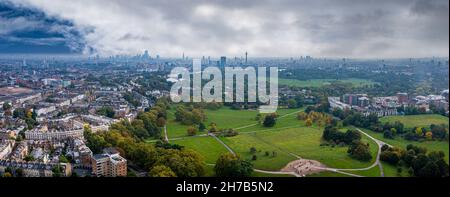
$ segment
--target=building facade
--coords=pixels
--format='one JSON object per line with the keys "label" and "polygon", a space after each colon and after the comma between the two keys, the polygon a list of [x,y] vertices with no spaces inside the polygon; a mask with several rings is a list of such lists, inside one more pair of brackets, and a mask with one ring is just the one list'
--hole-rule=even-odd
{"label": "building facade", "polygon": [[113,154],[109,154],[107,153],[103,154],[93,155],[91,166],[92,166],[92,171],[93,175],[100,177],[109,177],[126,176],[127,174],[127,161],[117,153]]}

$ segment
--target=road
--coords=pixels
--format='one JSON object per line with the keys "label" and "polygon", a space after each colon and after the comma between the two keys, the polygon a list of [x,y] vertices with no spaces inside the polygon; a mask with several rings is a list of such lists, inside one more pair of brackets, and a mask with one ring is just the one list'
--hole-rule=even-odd
{"label": "road", "polygon": [[169,142],[169,137],[168,139],[167,128],[165,124],[164,127],[165,140],[168,144]]}
{"label": "road", "polygon": [[358,128],[354,127],[357,130],[368,137],[369,138],[376,142],[378,146],[378,151],[376,159],[376,163],[379,167],[381,175],[381,177],[384,177],[384,172],[383,167],[380,161],[381,149],[384,145],[386,145],[390,147],[394,147],[393,146],[387,143],[377,139],[371,136],[365,132]]}

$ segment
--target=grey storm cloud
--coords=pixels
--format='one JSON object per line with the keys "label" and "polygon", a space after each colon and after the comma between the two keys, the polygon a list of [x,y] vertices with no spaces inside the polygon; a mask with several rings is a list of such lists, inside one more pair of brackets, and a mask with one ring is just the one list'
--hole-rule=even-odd
{"label": "grey storm cloud", "polygon": [[81,0],[77,1],[63,0],[59,1],[47,0],[14,0],[15,5],[40,9],[49,16],[61,18],[72,22],[82,36],[88,52],[94,52],[104,55],[140,53],[147,48],[151,54],[159,54],[163,56],[180,56],[183,52],[190,56],[241,56],[247,51],[253,56],[282,56],[286,57],[305,55],[336,57],[400,57],[449,56],[449,0],[317,0],[313,1],[295,0],[162,0]]}

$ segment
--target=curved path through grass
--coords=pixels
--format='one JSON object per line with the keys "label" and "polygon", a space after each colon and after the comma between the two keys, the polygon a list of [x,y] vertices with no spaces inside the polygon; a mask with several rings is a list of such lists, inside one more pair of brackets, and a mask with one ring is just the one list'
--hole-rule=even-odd
{"label": "curved path through grass", "polygon": [[[359,177],[363,177],[360,175],[354,174],[344,171],[363,171],[368,170],[377,166],[379,166],[381,175],[383,178],[384,174],[382,165],[379,159],[381,152],[381,146],[385,145],[392,146],[388,144],[371,136],[365,132],[358,128],[353,127],[358,131],[372,140],[377,144],[378,148],[375,162],[371,165],[367,167],[361,168],[329,168],[327,167],[311,166],[318,169],[325,170],[350,176]],[[190,136],[174,138],[169,138],[167,133],[167,129],[168,128],[164,127],[165,141],[174,140],[178,140],[182,139],[203,136],[209,136],[214,138],[231,153],[234,155],[236,155],[232,148],[230,147],[224,142],[219,138],[213,134],[202,134],[194,136]],[[253,169],[257,172],[269,174],[288,175],[293,175],[300,178],[300,175],[294,172],[271,171],[259,169]],[[238,130],[254,126],[259,123],[254,123],[247,125],[238,127],[233,130]],[[297,113],[301,111],[297,111],[291,113],[285,114],[276,119],[280,119]],[[287,151],[285,152],[301,160],[301,157],[291,152]],[[255,133],[261,131],[267,131],[265,130],[260,130],[250,131],[250,133]],[[210,165],[215,165],[213,164],[207,164]]]}

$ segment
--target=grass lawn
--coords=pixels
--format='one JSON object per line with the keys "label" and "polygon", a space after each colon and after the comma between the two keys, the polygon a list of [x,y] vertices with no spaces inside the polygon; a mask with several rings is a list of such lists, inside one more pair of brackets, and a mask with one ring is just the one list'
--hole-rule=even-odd
{"label": "grass lawn", "polygon": [[343,79],[339,80],[333,79],[320,79],[304,80],[290,79],[280,78],[279,77],[278,82],[280,85],[284,85],[296,87],[320,87],[325,85],[329,85],[333,82],[339,81],[340,82],[350,83],[355,87],[361,87],[367,85],[372,85],[376,83],[369,80],[355,78]]}
{"label": "grass lawn", "polygon": [[321,142],[322,130],[316,127],[302,127],[298,128],[292,128],[279,131],[271,131],[256,133],[255,136],[259,139],[287,151],[295,154],[303,158],[317,160],[329,167],[340,168],[358,168],[370,166],[375,159],[377,147],[374,142],[363,137],[363,142],[369,142],[371,151],[374,158],[369,162],[363,162],[350,158],[347,153],[348,146],[338,147],[324,146],[320,146]]}
{"label": "grass lawn", "polygon": [[444,124],[449,125],[449,119],[446,117],[441,115],[435,114],[429,114],[425,115],[416,115],[396,116],[389,116],[383,117],[379,120],[383,123],[388,122],[394,123],[392,122],[399,121],[404,124],[406,128],[421,127],[428,127],[432,124]]}
{"label": "grass lawn", "polygon": [[204,125],[208,125],[213,122],[220,128],[235,128],[252,124],[256,123],[255,119],[258,113],[258,110],[234,110],[227,107],[222,107],[221,109],[215,110],[205,110],[207,119]]}
{"label": "grass lawn", "polygon": [[[227,107],[223,107],[218,110],[205,110],[207,118],[205,122],[206,127],[212,122],[216,123],[219,128],[238,128],[258,123],[255,119],[259,111],[255,110],[234,110]],[[183,137],[187,136],[187,131],[188,125],[184,125],[176,121],[175,120],[175,115],[176,107],[172,106],[170,110],[168,110],[167,130],[169,138]],[[298,109],[280,109],[276,112],[281,116],[292,113],[289,117],[296,117],[296,112],[304,109],[299,107]],[[284,125],[281,122],[280,125]],[[201,132],[198,134],[202,134]]]}
{"label": "grass lawn", "polygon": [[174,114],[176,110],[176,106],[172,106],[170,110],[168,110],[167,116],[167,120],[166,124],[168,136],[169,138],[173,138],[187,136],[187,128],[190,126],[181,124],[179,122],[175,121],[175,116]]}
{"label": "grass lawn", "polygon": [[428,151],[443,151],[445,154],[445,159],[448,164],[449,160],[449,143],[444,141],[422,141],[424,142],[410,141],[406,140],[400,137],[396,137],[393,139],[388,139],[384,138],[382,133],[378,133],[367,129],[361,129],[364,131],[368,134],[375,138],[383,141],[393,146],[400,147],[404,149],[406,149],[407,144],[412,144],[417,146],[426,147]]}
{"label": "grass lawn", "polygon": [[308,175],[307,177],[351,177],[351,176],[335,172],[327,171],[321,171],[323,172]]}
{"label": "grass lawn", "polygon": [[383,169],[385,174],[385,177],[409,177],[408,170],[407,168],[403,167],[402,168],[402,172],[400,173],[397,172],[397,167],[393,165],[389,164],[385,162],[382,162]]}
{"label": "grass lawn", "polygon": [[288,174],[271,174],[258,172],[254,171],[252,174],[252,177],[295,177],[295,176]]}
{"label": "grass lawn", "polygon": [[367,170],[361,171],[347,171],[343,170],[343,172],[345,172],[366,177],[380,177],[381,175],[380,170],[378,165],[376,166],[375,166]]}
{"label": "grass lawn", "polygon": [[[324,146],[320,146],[323,127],[320,128],[315,125],[311,127],[305,127],[304,122],[296,119],[297,112],[303,109],[279,109],[277,112],[280,117],[274,127],[268,128],[259,125],[255,119],[258,112],[257,110],[233,110],[226,107],[216,110],[206,110],[207,118],[206,124],[213,122],[217,124],[219,128],[234,128],[245,127],[237,130],[240,134],[233,137],[223,137],[222,140],[244,159],[251,160],[253,154],[250,153],[250,148],[255,147],[257,151],[255,154],[258,158],[253,163],[255,168],[266,170],[279,170],[291,161],[295,160],[297,155],[303,158],[316,160],[324,164],[329,167],[338,168],[361,168],[369,166],[374,162],[377,151],[377,147],[375,143],[363,135],[363,142],[369,143],[373,159],[368,162],[363,162],[350,158],[347,152],[348,146],[338,147]],[[194,150],[200,153],[204,158],[206,163],[210,164],[215,163],[220,154],[228,152],[221,144],[211,137],[189,137],[170,141]],[[188,126],[175,122],[174,117],[175,108],[173,107],[168,114],[168,123],[167,127],[169,138],[186,137],[186,130]],[[378,166],[365,171],[348,171],[348,172],[365,176],[380,176]],[[341,174],[330,172],[323,172],[312,176],[348,176]],[[213,176],[212,166],[206,165],[207,171],[207,176]],[[282,175],[274,175],[254,172],[254,176],[284,176]],[[272,152],[276,152],[276,156],[273,156]],[[448,153],[448,142],[447,144],[447,155]],[[265,152],[269,153],[268,157]]]}
{"label": "grass lawn", "polygon": [[[296,157],[288,153],[292,153],[306,159],[311,159],[320,161],[329,167],[340,168],[360,168],[370,166],[375,159],[377,148],[375,143],[363,136],[363,141],[369,143],[373,158],[371,162],[363,162],[350,158],[347,153],[348,146],[340,147],[320,146],[321,142],[322,130],[316,127],[303,127],[301,121],[296,120],[299,125],[298,127],[275,130],[270,130],[255,132],[241,133],[240,135],[223,139],[232,149],[244,157],[250,159],[251,155],[249,151],[251,147],[255,147],[258,151],[257,156],[257,160],[253,162],[256,168],[270,170],[278,170],[285,166],[288,162],[296,159]],[[264,156],[264,151],[276,151],[278,155],[275,157],[270,157]]]}
{"label": "grass lawn", "polygon": [[[255,147],[257,151],[255,155],[257,156],[257,160],[252,162],[255,168],[266,170],[278,170],[285,166],[289,162],[297,158],[283,151],[269,143],[269,144],[262,141],[256,138],[252,135],[247,134],[243,134],[232,137],[221,138],[225,143],[233,149],[233,151],[240,155],[244,159],[251,160],[253,155],[249,152],[251,147]],[[269,156],[264,155],[267,150],[269,152]],[[272,156],[272,152],[276,152],[276,156]]]}
{"label": "grass lawn", "polygon": [[257,131],[258,132],[262,131],[277,130],[282,130],[288,128],[304,126],[304,122],[303,124],[302,121],[297,120],[297,113],[295,112],[301,111],[304,109],[303,108],[299,109],[279,109],[277,112],[280,118],[277,120],[275,126],[269,128],[259,124],[256,124],[252,126],[239,129],[236,130],[243,133],[246,132],[253,132]]}
{"label": "grass lawn", "polygon": [[227,149],[223,146],[218,141],[211,137],[188,137],[190,138],[185,138],[181,140],[177,140],[170,142],[172,143],[181,145],[188,149],[191,149],[197,152],[203,156],[204,160],[207,164],[214,164],[218,158],[220,154],[228,152],[227,151]]}

